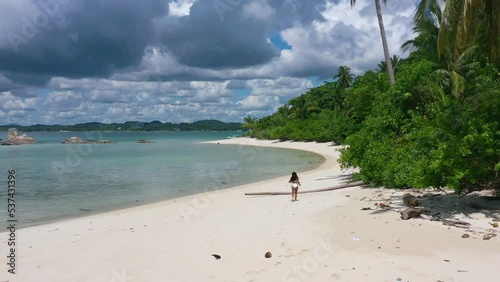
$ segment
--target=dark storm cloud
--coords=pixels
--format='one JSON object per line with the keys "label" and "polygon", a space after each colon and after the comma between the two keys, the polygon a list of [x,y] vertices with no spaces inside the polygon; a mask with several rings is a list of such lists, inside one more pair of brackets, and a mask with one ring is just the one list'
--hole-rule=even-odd
{"label": "dark storm cloud", "polygon": [[163,41],[166,46],[175,56],[179,62],[190,66],[209,68],[242,67],[265,63],[274,57],[278,55],[278,50],[274,48],[272,44],[267,42],[266,22],[250,22],[241,18],[241,8],[226,12],[222,21],[217,14],[212,1],[197,1],[191,8],[191,15],[180,18],[176,25],[167,27],[163,35]]}
{"label": "dark storm cloud", "polygon": [[[41,0],[36,7],[33,1],[26,4],[31,6],[29,11],[13,21],[7,35],[1,38],[8,38],[8,44],[0,45],[0,69],[7,78],[24,84],[37,85],[45,83],[51,76],[80,77],[108,76],[116,70],[137,65],[141,60],[145,49],[155,38],[152,20],[156,17],[167,13],[168,2],[163,0],[93,0],[79,1],[57,0]],[[44,6],[39,3],[52,3],[52,6]]]}
{"label": "dark storm cloud", "polygon": [[0,92],[3,91],[7,90],[12,89],[13,85],[12,86],[12,81],[0,73]]}
{"label": "dark storm cloud", "polygon": [[[281,0],[269,1],[217,0],[213,1],[197,1],[191,8],[190,16],[181,17],[176,25],[167,27],[162,36],[164,44],[174,55],[179,62],[189,66],[205,68],[239,68],[264,64],[279,55],[279,50],[268,40],[269,34],[298,23],[303,24],[308,24],[314,20],[323,20],[319,11],[326,1],[309,1]],[[269,12],[268,17],[262,16]],[[250,16],[247,11],[251,11]]]}
{"label": "dark storm cloud", "polygon": [[7,91],[9,91],[12,95],[16,97],[29,98],[33,98],[37,96],[36,91],[34,88],[30,88],[20,84],[13,83],[11,79],[5,76],[0,73],[0,92]]}
{"label": "dark storm cloud", "polygon": [[[24,85],[33,86],[42,86],[46,84],[50,79],[50,76],[46,74],[40,73],[39,74],[19,71],[20,72],[7,72],[5,73],[5,77],[16,84],[17,87],[24,87]],[[11,88],[15,88],[13,84]],[[1,57],[0,55],[0,59],[1,61]]]}
{"label": "dark storm cloud", "polygon": [[[0,88],[5,91],[14,85],[43,86],[54,76],[75,78],[94,77],[107,77],[116,72],[129,72],[134,70],[141,61],[147,46],[160,46],[174,55],[175,59],[184,65],[205,68],[238,68],[265,64],[279,55],[279,50],[268,41],[269,35],[296,24],[309,24],[315,20],[323,20],[319,11],[323,8],[326,2],[322,0],[303,1],[293,0],[212,0],[197,0],[191,8],[190,15],[177,19],[167,16],[169,0],[90,0],[82,1],[60,0],[20,0],[15,4],[1,4],[0,37],[0,73],[13,83],[9,84],[0,82]],[[181,72],[172,77],[164,78],[160,76],[146,79],[151,80],[189,79],[196,77],[196,73]],[[271,13],[265,18],[258,18],[259,14]],[[222,3],[226,9],[221,11],[217,5]],[[247,15],[250,9],[257,18]],[[158,29],[161,34],[161,40],[158,40]]]}

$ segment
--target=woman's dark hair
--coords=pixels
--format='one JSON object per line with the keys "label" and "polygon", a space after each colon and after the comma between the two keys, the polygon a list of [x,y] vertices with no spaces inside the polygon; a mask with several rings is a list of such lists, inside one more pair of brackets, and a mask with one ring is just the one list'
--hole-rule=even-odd
{"label": "woman's dark hair", "polygon": [[298,174],[297,176],[296,172],[292,172],[292,175],[290,179],[291,183],[292,181],[296,181],[298,178]]}

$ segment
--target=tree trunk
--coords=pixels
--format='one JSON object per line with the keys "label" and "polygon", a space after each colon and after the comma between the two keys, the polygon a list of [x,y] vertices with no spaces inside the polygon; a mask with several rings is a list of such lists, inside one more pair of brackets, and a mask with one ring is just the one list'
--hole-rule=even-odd
{"label": "tree trunk", "polygon": [[500,8],[500,1],[496,0],[488,0],[485,11],[486,11],[490,14],[488,15],[489,21],[488,25],[489,25],[488,35],[489,39],[489,62],[497,66],[500,66],[500,14],[499,16]]}
{"label": "tree trunk", "polygon": [[[342,189],[352,187],[363,185],[363,181],[356,181],[358,182],[353,182],[336,186],[325,188],[320,189],[308,190],[298,191],[298,194],[311,193],[329,191]],[[246,196],[253,196],[272,195],[289,195],[292,193],[290,192],[253,192],[249,193],[245,193]]]}
{"label": "tree trunk", "polygon": [[379,25],[382,41],[385,59],[388,71],[390,81],[391,85],[395,85],[395,80],[393,68],[389,52],[386,36],[385,30],[383,22],[382,13],[380,4],[380,0],[375,0],[376,9]]}

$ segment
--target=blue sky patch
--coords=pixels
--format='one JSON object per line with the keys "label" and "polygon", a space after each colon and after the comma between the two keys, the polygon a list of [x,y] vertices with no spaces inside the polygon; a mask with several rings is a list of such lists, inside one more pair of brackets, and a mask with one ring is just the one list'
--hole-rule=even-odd
{"label": "blue sky patch", "polygon": [[269,38],[271,42],[272,43],[281,50],[291,50],[292,48],[281,36],[280,34],[271,34]]}

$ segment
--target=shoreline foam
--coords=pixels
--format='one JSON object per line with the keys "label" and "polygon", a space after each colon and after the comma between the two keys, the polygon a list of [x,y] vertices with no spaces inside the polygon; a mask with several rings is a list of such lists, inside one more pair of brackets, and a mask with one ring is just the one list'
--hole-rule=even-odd
{"label": "shoreline foam", "polygon": [[[139,207],[18,230],[18,274],[12,275],[0,271],[0,281],[162,281],[396,281],[398,277],[402,281],[498,281],[495,267],[500,259],[500,242],[498,237],[485,242],[477,238],[462,239],[463,230],[448,229],[423,219],[401,221],[397,213],[374,210],[362,211],[362,207],[373,204],[370,198],[391,196],[394,190],[355,188],[311,194],[299,194],[298,202],[291,202],[289,196],[245,197],[244,192],[271,191],[285,191],[290,190],[287,176],[227,189],[204,193]],[[299,174],[302,184],[301,189],[326,188],[346,181],[350,172],[341,172],[336,159],[339,155],[331,145],[314,143],[262,141],[244,138],[216,141],[222,144],[280,147],[305,150],[319,153],[325,157],[325,163],[315,170]],[[6,247],[7,233],[0,233],[0,240]],[[272,252],[272,258],[264,258],[266,252]],[[211,254],[221,255],[218,261]]]}

